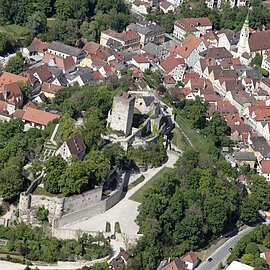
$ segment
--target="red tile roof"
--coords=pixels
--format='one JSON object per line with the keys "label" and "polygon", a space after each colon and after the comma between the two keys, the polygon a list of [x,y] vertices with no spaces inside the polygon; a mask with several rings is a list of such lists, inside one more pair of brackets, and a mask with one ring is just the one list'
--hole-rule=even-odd
{"label": "red tile roof", "polygon": [[[263,160],[261,161],[262,173],[265,174],[270,174],[270,160]],[[270,252],[268,252],[269,254],[267,254],[269,261],[270,262]]]}
{"label": "red tile roof", "polygon": [[160,63],[160,65],[164,71],[168,74],[169,73],[178,66],[181,65],[183,66],[185,63],[185,62],[183,58],[175,58],[174,56],[170,56],[164,60],[163,59]]}
{"label": "red tile roof", "polygon": [[87,52],[89,54],[93,54],[97,52],[100,48],[100,44],[99,44],[95,42],[86,42],[83,48],[83,50]]}
{"label": "red tile roof", "polygon": [[72,56],[67,56],[69,57],[64,58],[60,56],[48,53],[46,53],[43,59],[43,63],[47,64],[51,61],[53,61],[56,66],[57,67],[61,69],[66,69],[64,70],[71,68],[73,66],[75,66],[75,62]]}
{"label": "red tile roof", "polygon": [[198,257],[193,251],[191,251],[183,257],[181,259],[182,261],[192,263],[196,262],[199,258]]}
{"label": "red tile roof", "polygon": [[46,51],[47,51],[49,44],[45,42],[43,42],[39,39],[35,37],[31,43],[28,47],[29,52],[35,52],[37,51],[38,53],[42,53]]}
{"label": "red tile roof", "polygon": [[133,56],[133,59],[138,63],[150,63],[150,62],[146,57],[145,55],[141,54],[137,54]]}
{"label": "red tile roof", "polygon": [[11,83],[17,82],[21,82],[25,83],[28,82],[28,78],[26,78],[22,76],[13,74],[8,72],[5,72],[1,75],[0,80],[0,91],[1,93],[4,89],[4,86]]}
{"label": "red tile roof", "polygon": [[56,94],[62,87],[63,89],[63,86],[59,86],[59,85],[52,84],[45,82],[42,84],[41,91],[42,92],[53,94]]}
{"label": "red tile roof", "polygon": [[266,30],[268,31],[256,31],[250,34],[249,41],[249,45],[251,53],[252,52],[265,50],[270,49],[270,30]]}
{"label": "red tile roof", "polygon": [[212,26],[212,22],[207,18],[183,18],[176,21],[175,20],[175,25],[176,25],[181,28],[187,31],[195,31],[197,30],[196,27],[211,26]]}
{"label": "red tile roof", "polygon": [[31,108],[32,107],[27,107],[23,116],[23,120],[27,121],[28,122],[32,122],[36,124],[46,126],[47,124],[55,119],[60,118],[60,116],[58,115],[43,111],[43,110]]}

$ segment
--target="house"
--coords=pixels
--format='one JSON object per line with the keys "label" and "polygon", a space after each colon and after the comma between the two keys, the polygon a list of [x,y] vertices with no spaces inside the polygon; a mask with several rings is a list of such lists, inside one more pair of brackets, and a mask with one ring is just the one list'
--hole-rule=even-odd
{"label": "house", "polygon": [[60,116],[59,115],[44,111],[44,110],[32,108],[30,107],[26,107],[25,109],[24,107],[24,112],[22,116],[22,119],[25,124],[25,129],[27,130],[30,128],[36,128],[44,130],[44,129],[48,124],[50,122],[56,119],[60,118]]}
{"label": "house", "polygon": [[260,253],[260,257],[264,259],[266,262],[269,268],[270,264],[270,252],[262,252],[264,253]]}
{"label": "house", "polygon": [[147,57],[142,54],[138,54],[134,55],[131,61],[131,65],[132,64],[136,67],[140,69],[140,70],[144,72],[145,70],[150,68],[150,62]]}
{"label": "house", "polygon": [[133,30],[140,35],[140,44],[143,48],[147,43],[151,42],[158,45],[164,43],[165,41],[165,28],[159,25],[154,22],[152,22],[144,20],[141,20],[135,23],[132,23],[127,26],[127,30]]}
{"label": "house", "polygon": [[186,268],[189,270],[193,270],[200,264],[200,260],[198,256],[192,251],[189,252],[183,257],[180,259],[186,264]]}
{"label": "house", "polygon": [[86,53],[91,55],[96,53],[97,51],[101,49],[100,46],[101,45],[97,43],[92,41],[91,42],[87,42],[87,40],[84,44],[83,51],[87,52]]}
{"label": "house", "polygon": [[55,67],[63,71],[64,75],[65,74],[72,72],[76,69],[76,61],[75,63],[74,57],[70,56],[64,57],[59,55],[55,55],[51,53],[47,52],[44,57],[43,59],[43,63],[48,65],[50,67]]}
{"label": "house", "polygon": [[100,42],[100,46],[101,45],[105,47],[112,47],[118,50],[128,49],[137,50],[140,48],[140,36],[136,31],[132,30],[131,29],[120,33],[110,29],[108,29],[101,32]]}
{"label": "house", "polygon": [[100,80],[95,78],[94,73],[91,69],[83,68],[82,69],[78,69],[78,71],[77,72],[73,74],[69,74],[67,77],[69,84],[74,85],[76,82],[79,86],[90,85],[95,85],[100,83],[102,81]]}
{"label": "house", "polygon": [[178,258],[173,259],[172,261],[168,261],[161,269],[162,270],[185,270],[187,269],[184,262],[180,259]]}
{"label": "house", "polygon": [[256,55],[256,53],[264,54],[266,51],[270,49],[270,30],[260,31],[250,31],[249,24],[249,15],[248,13],[240,33],[240,38],[238,43],[237,44],[237,49],[235,52],[244,62],[244,58],[249,60]]}
{"label": "house", "polygon": [[170,75],[168,75],[164,77],[163,81],[163,85],[167,88],[175,87],[176,86],[176,82],[172,76]]}
{"label": "house", "polygon": [[184,59],[180,58],[175,58],[174,56],[170,56],[164,60],[161,60],[159,64],[159,66],[163,72],[167,75],[171,75],[174,79],[176,81],[182,81],[184,76],[185,70],[186,68]]}
{"label": "house", "polygon": [[148,9],[151,7],[150,3],[144,1],[138,0],[136,0],[132,2],[132,4],[131,8],[138,13],[145,15],[149,14],[148,13]]}
{"label": "house", "polygon": [[166,49],[161,46],[155,44],[151,42],[149,42],[141,49],[141,53],[144,54],[150,58],[154,60],[157,59],[164,59],[169,56],[170,53],[169,50]]}
{"label": "house", "polygon": [[32,56],[37,55],[44,56],[45,53],[48,49],[49,44],[46,42],[44,42],[39,39],[35,37],[32,41],[30,45],[26,48],[23,49],[23,54],[28,56]]}
{"label": "house", "polygon": [[126,251],[122,250],[124,251],[120,251],[116,258],[113,259],[109,264],[109,269],[116,270],[121,270],[125,268],[130,260],[133,256],[130,252]]}
{"label": "house", "polygon": [[266,70],[270,73],[270,50],[267,51],[267,52],[263,54],[263,59],[261,67]]}
{"label": "house", "polygon": [[221,4],[222,1],[220,0],[205,0],[205,4],[206,4],[208,8],[212,9],[216,8],[220,8]]}
{"label": "house", "polygon": [[[268,182],[269,180],[270,182],[270,160],[262,160],[260,164],[260,166],[259,170],[263,177],[264,176]],[[269,258],[270,260],[270,257]]]}
{"label": "house", "polygon": [[200,52],[200,56],[203,58],[213,59],[220,62],[225,59],[228,58],[232,58],[232,55],[226,48],[222,47],[215,47],[211,48],[208,48],[207,50]]}
{"label": "house", "polygon": [[67,45],[64,44],[58,41],[54,41],[50,43],[48,47],[48,53],[54,55],[59,56],[65,59],[69,57],[72,57],[75,63],[79,63],[85,56],[85,55],[84,51],[78,48]]}
{"label": "house", "polygon": [[59,155],[65,160],[68,161],[72,156],[76,156],[78,159],[82,160],[85,155],[86,147],[82,138],[80,134],[78,133],[71,138],[64,142],[56,152],[56,156]]}
{"label": "house", "polygon": [[249,165],[251,169],[255,168],[255,166],[256,160],[257,160],[255,155],[254,152],[243,152],[239,151],[241,152],[236,152],[234,153],[234,157],[238,166],[243,166],[245,164]]}
{"label": "house", "polygon": [[233,261],[226,270],[254,270],[254,268],[252,267],[237,261]]}
{"label": "house", "polygon": [[41,85],[41,93],[43,93],[46,97],[51,99],[55,97],[56,93],[62,88],[64,87],[58,85],[45,82]]}
{"label": "house", "polygon": [[212,30],[212,22],[207,18],[183,18],[176,21],[175,20],[174,26],[173,35],[181,40],[184,40],[185,36],[190,33],[198,37],[205,34],[208,31]]}
{"label": "house", "polygon": [[239,41],[240,37],[240,33],[237,33],[232,30],[224,31],[221,30],[217,35],[218,37],[218,47],[223,47],[230,51],[234,48],[235,48],[237,44]]}
{"label": "house", "polygon": [[38,67],[34,67],[28,70],[28,72],[32,75],[38,80],[39,84],[42,84],[44,82],[49,82],[52,78],[52,73],[51,73],[47,64],[45,64],[43,65]]}
{"label": "house", "polygon": [[169,13],[173,13],[175,11],[175,7],[172,3],[165,0],[160,3],[160,8],[165,14]]}
{"label": "house", "polygon": [[200,57],[199,54],[207,49],[206,45],[207,45],[205,41],[191,34],[189,34],[182,44],[182,47],[177,44],[170,49],[171,53],[185,59],[186,64],[190,67],[193,67]]}
{"label": "house", "polygon": [[10,115],[14,113],[15,110],[22,107],[23,101],[23,95],[21,89],[21,84],[26,84],[30,81],[26,78],[22,76],[13,74],[8,72],[4,72],[0,77],[0,99],[2,102],[2,111],[6,112]]}
{"label": "house", "polygon": [[257,137],[251,137],[249,140],[249,151],[253,151],[258,160],[261,160],[266,158],[270,158],[270,147],[267,141],[264,137],[260,136],[255,136]]}

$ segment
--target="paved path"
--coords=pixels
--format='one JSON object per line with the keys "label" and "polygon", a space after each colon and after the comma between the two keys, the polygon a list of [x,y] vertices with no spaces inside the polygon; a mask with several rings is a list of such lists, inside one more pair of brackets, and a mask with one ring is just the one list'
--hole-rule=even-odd
{"label": "paved path", "polygon": [[167,162],[160,167],[148,170],[141,174],[145,176],[145,180],[133,188],[129,190],[124,198],[117,204],[106,212],[97,215],[86,220],[71,224],[67,224],[62,228],[69,229],[73,229],[78,230],[78,229],[90,231],[105,231],[106,222],[110,222],[112,230],[114,230],[114,225],[117,220],[120,224],[121,232],[125,234],[132,235],[137,235],[139,228],[135,221],[138,214],[138,206],[141,204],[130,199],[130,197],[149,181],[152,177],[162,170],[164,167],[168,167],[172,168],[176,162],[180,154],[173,151],[168,151],[168,158]]}
{"label": "paved path", "polygon": [[244,236],[255,228],[256,227],[249,227],[241,231],[235,236],[226,241],[223,245],[218,248],[213,254],[209,256],[210,258],[211,256],[212,260],[211,262],[206,261],[201,264],[196,270],[217,270],[220,263],[226,264],[226,261],[230,254],[230,248],[233,248],[238,241]]}

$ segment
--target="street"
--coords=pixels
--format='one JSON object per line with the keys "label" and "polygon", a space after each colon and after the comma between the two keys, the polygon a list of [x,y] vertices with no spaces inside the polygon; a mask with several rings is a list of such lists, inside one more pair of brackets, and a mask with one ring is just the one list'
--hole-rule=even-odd
{"label": "street", "polygon": [[199,270],[217,270],[220,263],[223,263],[223,266],[226,262],[226,261],[230,254],[230,250],[229,249],[234,247],[237,242],[244,236],[255,228],[256,227],[248,227],[240,232],[235,236],[226,241],[223,245],[218,248],[210,257],[212,258],[212,261],[210,262],[206,260],[206,261],[201,263],[198,268],[195,269]]}

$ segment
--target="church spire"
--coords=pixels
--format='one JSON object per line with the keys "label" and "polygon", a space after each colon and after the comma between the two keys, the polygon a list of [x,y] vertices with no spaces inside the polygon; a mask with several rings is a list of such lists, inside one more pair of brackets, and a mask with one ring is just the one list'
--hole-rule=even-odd
{"label": "church spire", "polygon": [[240,33],[240,37],[239,41],[237,45],[238,49],[238,53],[241,54],[242,54],[249,51],[248,47],[249,31],[249,9],[247,15]]}

